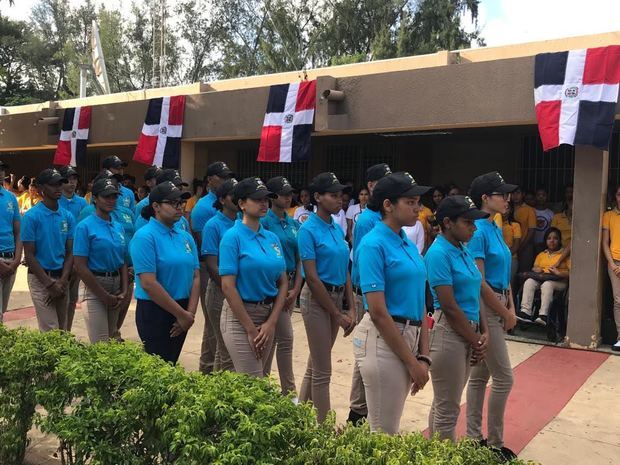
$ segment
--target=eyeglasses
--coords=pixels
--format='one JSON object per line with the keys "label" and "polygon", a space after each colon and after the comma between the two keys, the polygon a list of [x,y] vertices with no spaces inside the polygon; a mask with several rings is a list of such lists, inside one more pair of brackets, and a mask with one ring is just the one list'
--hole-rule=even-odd
{"label": "eyeglasses", "polygon": [[510,200],[511,196],[511,194],[509,193],[500,193],[494,192],[490,194],[487,195],[492,196],[502,196],[504,200]]}
{"label": "eyeglasses", "polygon": [[183,208],[181,207],[185,206],[186,202],[185,200],[181,200],[175,201],[163,200],[165,201],[159,202],[163,204],[168,204],[172,206],[173,208],[178,209]]}

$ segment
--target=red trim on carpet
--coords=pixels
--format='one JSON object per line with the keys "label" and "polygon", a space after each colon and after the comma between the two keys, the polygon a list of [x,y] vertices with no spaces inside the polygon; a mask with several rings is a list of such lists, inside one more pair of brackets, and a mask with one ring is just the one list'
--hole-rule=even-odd
{"label": "red trim on carpet", "polygon": [[23,320],[32,318],[36,316],[34,307],[26,307],[24,308],[8,311],[3,315],[3,319],[5,322],[10,321]]}
{"label": "red trim on carpet", "polygon": [[[514,385],[509,398],[505,416],[504,439],[506,446],[518,453],[551,421],[555,418],[592,374],[599,368],[610,355],[602,353],[545,346],[529,358],[514,368]],[[466,434],[466,403],[461,408],[461,412],[457,426],[457,438]],[[486,426],[487,411],[486,401],[483,416],[483,422]],[[487,387],[487,399],[491,388]]]}

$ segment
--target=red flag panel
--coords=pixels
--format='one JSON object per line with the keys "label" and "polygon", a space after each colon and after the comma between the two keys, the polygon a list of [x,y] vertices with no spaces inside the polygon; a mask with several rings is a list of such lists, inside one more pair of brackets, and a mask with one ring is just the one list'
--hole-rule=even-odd
{"label": "red flag panel", "polygon": [[90,125],[91,117],[91,108],[93,108],[89,106],[85,106],[80,108],[80,112],[78,124],[78,129],[89,129]]}
{"label": "red flag panel", "polygon": [[155,152],[158,140],[158,136],[148,136],[142,133],[141,134],[133,157],[133,161],[147,165],[152,166],[155,154]]}
{"label": "red flag panel", "polygon": [[304,81],[300,83],[297,98],[295,111],[310,110],[314,110],[316,101],[316,79],[311,81]]}
{"label": "red flag panel", "polygon": [[59,140],[54,156],[53,163],[55,165],[65,166],[70,164],[71,160],[71,141],[63,141]]}
{"label": "red flag panel", "polygon": [[170,98],[170,105],[169,112],[168,125],[182,125],[183,121],[185,101],[185,96],[175,96]]}
{"label": "red flag panel", "polygon": [[588,49],[586,53],[586,58],[583,79],[583,84],[616,84],[620,82],[620,45],[615,46],[601,47]]}
{"label": "red flag panel", "polygon": [[559,145],[559,131],[561,104],[561,101],[549,101],[541,102],[535,107],[539,131],[544,150],[546,151],[556,147]]}
{"label": "red flag panel", "polygon": [[280,162],[280,151],[282,130],[282,126],[265,126],[262,128],[260,146],[257,161],[266,162]]}

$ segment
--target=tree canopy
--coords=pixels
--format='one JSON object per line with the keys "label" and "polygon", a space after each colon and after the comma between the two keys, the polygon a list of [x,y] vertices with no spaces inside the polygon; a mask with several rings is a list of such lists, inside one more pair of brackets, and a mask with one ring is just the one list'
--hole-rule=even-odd
{"label": "tree canopy", "polygon": [[[469,47],[474,43],[485,45],[478,29],[468,32],[461,23],[466,14],[477,21],[479,0],[181,0],[168,7],[164,39],[165,57],[163,61],[167,85],[306,69],[316,67],[422,54]],[[38,0],[27,21],[15,21],[0,13],[0,105],[12,105],[73,97],[79,94],[80,65],[90,63],[90,32],[92,19],[98,22],[111,90],[115,92],[143,89],[153,86],[153,47],[161,47],[159,17],[153,14],[153,0],[135,0],[128,14],[88,0],[76,8],[67,0]],[[10,9],[13,1],[0,0],[3,11]],[[95,91],[90,84],[89,93]]]}

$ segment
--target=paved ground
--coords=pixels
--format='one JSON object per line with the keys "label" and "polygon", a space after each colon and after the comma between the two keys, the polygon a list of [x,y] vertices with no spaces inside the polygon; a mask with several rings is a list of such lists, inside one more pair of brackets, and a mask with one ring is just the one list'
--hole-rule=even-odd
{"label": "paved ground", "polygon": [[[545,465],[563,465],[569,463],[584,463],[588,465],[620,464],[620,433],[619,396],[620,357],[609,355],[575,392],[571,391],[569,400],[531,440],[520,453],[521,458],[539,461]],[[338,422],[344,422],[348,413],[348,400],[353,360],[350,340],[339,336],[333,351],[334,370],[331,388],[332,408],[336,410]],[[24,326],[36,328],[36,320],[32,309],[26,282],[25,270],[20,268],[9,308],[19,310],[5,314],[5,322],[9,327]],[[421,431],[427,428],[427,417],[432,397],[432,387],[430,382],[423,392],[408,399],[401,425],[402,431]],[[28,451],[27,462],[33,465],[56,464],[61,462],[52,456],[56,444],[53,438],[45,437],[33,429],[31,433],[32,441]],[[197,370],[203,321],[200,311],[196,323],[188,335],[180,361],[189,370]],[[294,357],[295,375],[299,386],[305,367],[308,354],[303,323],[299,314],[294,314],[293,320],[296,338]],[[544,346],[516,342],[508,342],[511,360],[514,367],[526,362]],[[550,398],[554,396],[555,387],[540,388],[541,384],[530,378],[537,370],[531,370],[534,359],[529,362],[529,370],[522,370],[526,374],[517,377],[515,384],[521,386],[521,392],[530,385],[543,392],[531,392],[531,396]],[[531,409],[521,412],[516,408],[523,399],[509,399],[510,422],[516,427],[530,425],[536,412]],[[134,305],[132,305],[123,332],[125,339],[138,340],[134,322]],[[85,337],[86,333],[83,318],[78,308],[73,329],[78,337]],[[277,378],[277,368],[274,361],[274,374]],[[570,364],[566,364],[566,372],[570,373]],[[506,445],[511,446],[509,436]]]}

